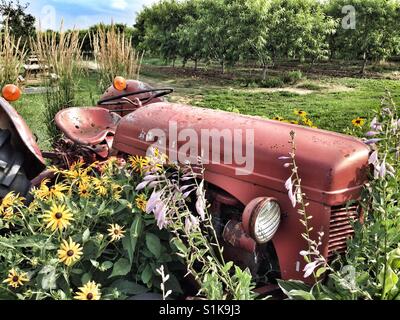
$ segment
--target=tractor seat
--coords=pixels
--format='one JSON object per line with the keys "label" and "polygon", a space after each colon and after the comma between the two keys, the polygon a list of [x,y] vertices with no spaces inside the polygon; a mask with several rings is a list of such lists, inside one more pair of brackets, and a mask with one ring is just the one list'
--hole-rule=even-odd
{"label": "tractor seat", "polygon": [[106,109],[97,107],[84,107],[82,108],[70,108],[62,110],[56,115],[55,120],[57,126],[64,134],[67,137],[76,143],[83,145],[88,145],[93,146],[101,143],[105,140],[107,136],[112,136],[115,134],[116,128],[121,118],[119,115],[110,112]]}

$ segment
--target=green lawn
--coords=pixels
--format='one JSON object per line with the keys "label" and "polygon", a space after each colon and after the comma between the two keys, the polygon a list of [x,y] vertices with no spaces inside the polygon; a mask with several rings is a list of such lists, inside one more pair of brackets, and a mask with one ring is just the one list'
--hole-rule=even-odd
{"label": "green lawn", "polygon": [[[280,116],[288,119],[294,118],[293,110],[297,108],[307,111],[318,127],[339,132],[344,132],[346,128],[351,126],[351,120],[359,116],[370,118],[374,109],[379,105],[380,101],[386,90],[390,91],[397,103],[400,103],[400,85],[398,80],[388,80],[321,77],[304,81],[305,86],[297,85],[298,88],[306,87],[316,90],[309,94],[300,94],[285,91],[279,92],[270,89],[254,88],[244,88],[236,81],[216,79],[206,79],[180,74],[167,74],[144,68],[142,74],[142,80],[150,83],[154,86],[175,88],[175,92],[169,99],[175,102],[181,102],[203,107],[225,110],[266,117]],[[46,128],[43,122],[44,98],[41,94],[25,95],[14,105],[24,118],[34,133],[38,136],[40,146],[45,149],[49,148]],[[78,105],[86,106],[94,104],[100,96],[96,77],[93,73],[81,79],[79,84]]]}

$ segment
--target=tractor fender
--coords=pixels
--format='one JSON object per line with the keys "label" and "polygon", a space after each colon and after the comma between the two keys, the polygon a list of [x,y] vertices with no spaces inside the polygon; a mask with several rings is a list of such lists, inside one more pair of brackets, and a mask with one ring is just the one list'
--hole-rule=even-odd
{"label": "tractor fender", "polygon": [[0,97],[0,129],[7,129],[11,131],[12,139],[12,144],[17,151],[23,154],[25,171],[29,179],[33,179],[45,169],[45,162],[40,149],[32,132],[22,117],[4,98]]}

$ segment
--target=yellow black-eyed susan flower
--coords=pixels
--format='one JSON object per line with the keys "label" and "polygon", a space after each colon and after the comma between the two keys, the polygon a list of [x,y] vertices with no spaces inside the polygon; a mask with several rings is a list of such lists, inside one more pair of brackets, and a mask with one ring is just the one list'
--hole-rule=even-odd
{"label": "yellow black-eyed susan flower", "polygon": [[114,242],[121,240],[125,235],[124,236],[125,231],[124,230],[123,231],[124,227],[122,227],[117,224],[110,224],[109,226],[110,228],[106,231],[110,232],[107,234],[111,237],[111,241]]}
{"label": "yellow black-eyed susan flower", "polygon": [[308,115],[306,111],[302,110],[296,110],[298,109],[294,110],[294,114],[299,116],[302,117],[306,117]]}
{"label": "yellow black-eyed susan flower", "polygon": [[357,118],[352,120],[352,122],[353,126],[358,127],[363,127],[366,121],[366,119],[365,118],[357,117]]}
{"label": "yellow black-eyed susan flower", "polygon": [[89,185],[84,183],[80,183],[79,185],[78,192],[80,197],[83,198],[89,198],[90,194],[89,189]]}
{"label": "yellow black-eyed susan flower", "polygon": [[93,281],[89,281],[89,282],[84,285],[84,286],[79,288],[79,292],[77,292],[74,298],[78,300],[100,300],[101,296],[101,292],[99,288],[99,284],[97,284]]}
{"label": "yellow black-eyed susan flower", "polygon": [[7,279],[6,279],[2,282],[5,283],[9,286],[14,287],[12,288],[17,288],[24,285],[24,282],[28,282],[30,280],[29,279],[26,273],[22,272],[17,272],[14,268],[9,271],[9,273]]}
{"label": "yellow black-eyed susan flower", "polygon": [[146,212],[147,202],[147,198],[145,194],[140,194],[135,200],[137,208],[144,212]]}
{"label": "yellow black-eyed susan flower", "polygon": [[51,228],[52,232],[58,229],[61,231],[69,226],[74,219],[72,214],[68,208],[67,209],[65,205],[59,205],[55,204],[49,209],[51,210],[46,211],[44,217],[43,215],[43,220],[46,224],[47,222],[46,228]]}
{"label": "yellow black-eyed susan flower", "polygon": [[278,116],[274,117],[273,116],[273,120],[278,121],[283,121],[284,119],[282,117]]}
{"label": "yellow black-eyed susan flower", "polygon": [[73,264],[77,261],[78,261],[83,253],[80,244],[73,242],[71,238],[69,238],[69,241],[63,240],[63,241],[58,251],[58,255],[59,261],[63,263],[68,266],[74,265]]}
{"label": "yellow black-eyed susan flower", "polygon": [[37,199],[44,201],[49,200],[62,200],[65,195],[65,191],[69,190],[69,189],[64,183],[56,184],[50,188],[46,185],[50,182],[48,178],[42,181],[42,182],[39,189],[34,190],[34,193]]}
{"label": "yellow black-eyed susan flower", "polygon": [[18,207],[23,205],[23,201],[26,200],[18,195],[16,195],[13,191],[5,196],[1,202],[0,207],[0,217],[2,217],[7,220],[10,220],[14,215],[14,207]]}
{"label": "yellow black-eyed susan flower", "polygon": [[129,161],[134,171],[138,173],[143,173],[144,169],[149,165],[149,159],[146,157],[134,156],[129,158]]}
{"label": "yellow black-eyed susan flower", "polygon": [[297,121],[293,120],[289,122],[292,124],[298,125],[300,123]]}
{"label": "yellow black-eyed susan flower", "polygon": [[107,187],[109,183],[109,179],[107,179],[104,177],[100,178],[102,179],[97,178],[93,178],[92,183],[93,181],[94,187],[94,188],[98,193],[101,196],[106,196],[108,193],[108,189]]}

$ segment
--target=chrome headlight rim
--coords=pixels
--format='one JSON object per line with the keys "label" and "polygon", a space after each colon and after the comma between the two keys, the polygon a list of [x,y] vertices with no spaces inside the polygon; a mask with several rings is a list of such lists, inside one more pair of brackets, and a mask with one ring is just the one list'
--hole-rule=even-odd
{"label": "chrome headlight rim", "polygon": [[[248,235],[250,235],[259,245],[265,244],[272,240],[277,231],[278,231],[281,219],[281,208],[277,199],[270,197],[260,197],[252,200],[246,207],[243,213],[242,220],[244,229]],[[256,228],[259,221],[260,215],[265,214],[264,210],[266,205],[270,204],[273,203],[276,207],[274,208],[279,210],[276,215],[271,218],[274,220],[270,220],[267,229],[262,231],[267,234],[271,234],[265,239],[261,239],[257,233]]]}

